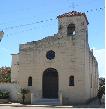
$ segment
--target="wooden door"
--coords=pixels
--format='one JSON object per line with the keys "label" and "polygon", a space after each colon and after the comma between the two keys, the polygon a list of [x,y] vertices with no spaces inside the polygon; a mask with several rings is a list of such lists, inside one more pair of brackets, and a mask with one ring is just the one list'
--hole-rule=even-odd
{"label": "wooden door", "polygon": [[42,80],[43,84],[42,82],[43,88],[42,86],[43,90],[42,88],[43,92],[43,98],[58,98],[58,72],[56,70],[52,69],[48,69],[47,71],[46,69],[43,75],[43,82]]}

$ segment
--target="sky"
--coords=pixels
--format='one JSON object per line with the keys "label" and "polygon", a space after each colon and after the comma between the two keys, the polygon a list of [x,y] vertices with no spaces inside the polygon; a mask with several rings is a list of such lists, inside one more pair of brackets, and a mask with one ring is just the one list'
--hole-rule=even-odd
{"label": "sky", "polygon": [[92,48],[94,52],[94,56],[95,56],[98,62],[99,66],[99,75],[100,77],[104,77],[105,73],[104,53],[105,43],[104,44],[105,36],[105,29],[104,31],[105,23],[104,25],[105,19],[105,11],[104,0],[0,0],[0,30],[4,30],[4,36],[1,42],[0,43],[0,67],[5,66],[11,66],[12,58],[11,54],[14,54],[19,52],[19,44],[23,44],[27,42],[40,40],[41,39],[45,37],[55,35],[58,31],[58,21],[56,17],[66,12],[74,11],[85,12],[87,16],[89,22],[88,29],[88,36],[90,48]]}

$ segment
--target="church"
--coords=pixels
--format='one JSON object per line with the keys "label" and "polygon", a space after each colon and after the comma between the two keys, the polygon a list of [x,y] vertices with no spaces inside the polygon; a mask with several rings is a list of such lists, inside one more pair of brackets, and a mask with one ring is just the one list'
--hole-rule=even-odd
{"label": "church", "polygon": [[25,88],[30,90],[30,94],[31,95],[27,96],[27,101],[31,102],[31,104],[64,104],[80,104],[85,103],[89,100],[95,97],[96,97],[98,88],[98,64],[96,59],[93,54],[93,50],[90,49],[88,42],[88,25],[89,23],[87,17],[85,13],[77,12],[78,11],[74,11],[66,13],[65,13],[61,15],[57,16],[58,20],[58,33],[53,36],[49,36],[37,41],[28,42],[24,44],[20,44],[19,49],[19,53],[15,54],[12,54],[12,57],[11,82],[15,82],[21,86],[19,87]]}

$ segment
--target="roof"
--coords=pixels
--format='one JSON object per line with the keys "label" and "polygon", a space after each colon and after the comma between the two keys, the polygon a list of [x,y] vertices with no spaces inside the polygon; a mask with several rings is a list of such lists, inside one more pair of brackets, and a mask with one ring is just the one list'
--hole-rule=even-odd
{"label": "roof", "polygon": [[85,13],[78,12],[76,11],[70,11],[72,12],[65,13],[61,15],[57,16],[57,18],[68,17],[78,16],[82,16],[82,14],[85,18],[87,22],[88,25],[89,23],[87,19],[87,17]]}

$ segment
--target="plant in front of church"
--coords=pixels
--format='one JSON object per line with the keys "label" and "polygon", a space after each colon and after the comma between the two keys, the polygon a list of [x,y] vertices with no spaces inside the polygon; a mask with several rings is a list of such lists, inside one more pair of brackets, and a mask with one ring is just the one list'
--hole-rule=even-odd
{"label": "plant in front of church", "polygon": [[9,97],[9,92],[7,91],[1,91],[0,89],[0,99],[8,99]]}
{"label": "plant in front of church", "polygon": [[25,95],[29,93],[29,90],[24,88],[22,90],[21,88],[22,100],[23,105],[25,102]]}

